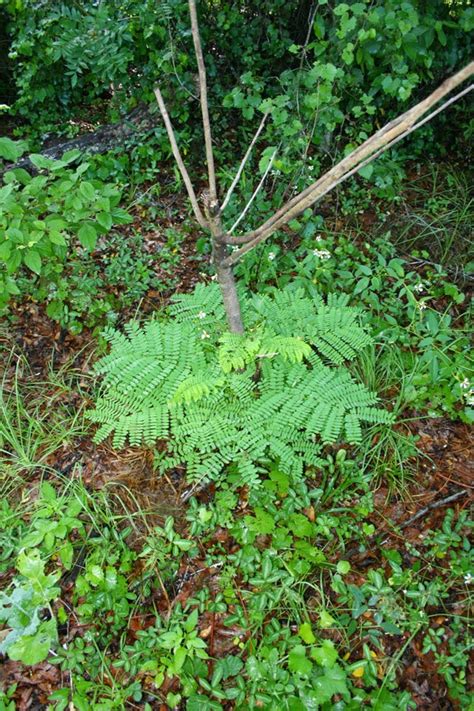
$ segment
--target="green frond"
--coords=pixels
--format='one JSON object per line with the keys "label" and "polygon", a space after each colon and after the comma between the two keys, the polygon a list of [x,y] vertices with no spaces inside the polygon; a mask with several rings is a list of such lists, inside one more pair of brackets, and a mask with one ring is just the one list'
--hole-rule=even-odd
{"label": "green frond", "polygon": [[261,346],[261,340],[258,336],[252,337],[234,333],[226,333],[219,339],[220,345],[218,351],[218,358],[220,366],[226,374],[233,370],[240,370],[254,361]]}
{"label": "green frond", "polygon": [[[321,467],[321,447],[343,440],[356,444],[362,441],[364,423],[390,423],[393,416],[377,407],[377,396],[352,378],[344,364],[369,344],[371,339],[359,322],[359,311],[349,307],[345,296],[329,297],[326,305],[320,298],[311,299],[299,288],[242,301],[249,332],[245,335],[225,333],[220,292],[216,284],[206,286],[200,285],[193,294],[176,297],[171,308],[172,320],[128,323],[123,334],[109,329],[105,333],[111,351],[97,363],[96,372],[102,379],[101,390],[94,409],[87,414],[99,426],[95,436],[97,443],[112,435],[114,446],[166,443],[166,451],[156,458],[159,471],[185,466],[189,479],[217,479],[226,467],[233,467],[244,485],[257,486],[259,479],[259,467],[263,462],[274,461],[288,474],[301,476],[305,467]],[[202,338],[203,325],[211,338]]]}
{"label": "green frond", "polygon": [[220,324],[222,327],[225,323],[225,312],[222,301],[222,297],[219,285],[217,283],[205,284],[199,283],[191,294],[183,294],[177,295],[172,298],[172,303],[169,309],[169,313],[178,323],[191,323],[205,328],[214,324]]}
{"label": "green frond", "polygon": [[243,458],[236,461],[237,469],[241,483],[246,487],[253,488],[257,487],[260,483],[259,471],[252,460]]}
{"label": "green frond", "polygon": [[213,388],[222,386],[225,381],[216,379],[217,377],[205,379],[202,376],[194,375],[187,378],[180,383],[169,402],[170,406],[179,403],[190,403],[201,399],[206,396],[208,396]]}
{"label": "green frond", "polygon": [[291,363],[296,363],[300,362],[311,354],[311,346],[303,341],[302,338],[278,336],[271,336],[263,339],[262,345],[264,353],[281,355],[283,359]]}
{"label": "green frond", "polygon": [[254,320],[258,318],[269,326],[276,335],[295,337],[299,336],[304,338],[308,331],[308,326],[315,317],[318,306],[322,304],[322,298],[315,301],[307,297],[302,289],[293,290],[287,287],[284,291],[277,291],[271,296],[256,296],[249,305],[245,304],[243,308],[244,313],[251,309],[254,315]]}
{"label": "green frond", "polygon": [[345,433],[347,440],[350,444],[359,444],[362,440],[362,432],[360,420],[354,413],[348,413],[345,417]]}

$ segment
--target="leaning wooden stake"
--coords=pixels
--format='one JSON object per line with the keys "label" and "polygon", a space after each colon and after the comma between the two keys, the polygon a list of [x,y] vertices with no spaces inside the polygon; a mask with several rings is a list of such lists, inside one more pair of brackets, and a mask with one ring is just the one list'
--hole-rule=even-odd
{"label": "leaning wooden stake", "polygon": [[[222,217],[231,195],[239,180],[246,162],[264,125],[265,116],[245,155],[238,172],[223,203],[219,204],[207,95],[207,82],[198,24],[195,0],[189,0],[192,33],[198,68],[200,102],[204,134],[209,187],[202,199],[204,214],[201,210],[190,178],[179,150],[175,134],[160,90],[156,88],[155,93],[168,135],[174,156],[186,187],[196,218],[201,227],[209,230],[211,234],[213,259],[222,293],[229,327],[232,332],[243,333],[243,326],[233,269],[236,263],[248,252],[266,239],[355,173],[474,88],[472,83],[426,116],[427,112],[462,83],[474,75],[474,61],[444,82],[429,96],[379,130],[311,185],[287,202],[257,229],[234,237],[231,233],[237,224],[228,232],[223,228]],[[231,254],[227,253],[230,245],[241,247]],[[251,205],[247,203],[240,216],[245,215]]]}

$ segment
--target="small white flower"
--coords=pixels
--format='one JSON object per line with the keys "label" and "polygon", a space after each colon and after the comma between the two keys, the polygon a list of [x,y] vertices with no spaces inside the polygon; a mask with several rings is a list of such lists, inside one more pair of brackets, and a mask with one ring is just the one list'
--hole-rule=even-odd
{"label": "small white flower", "polygon": [[204,330],[201,334],[201,339],[205,339],[210,338],[210,334],[206,331]]}
{"label": "small white flower", "polygon": [[466,390],[470,388],[470,382],[467,377],[460,383],[460,386],[461,388]]}
{"label": "small white flower", "polygon": [[324,240],[323,239],[321,235],[319,234],[315,237],[316,242],[320,242]]}
{"label": "small white flower", "polygon": [[273,261],[276,257],[276,254],[274,252],[270,252],[268,255],[268,257],[269,261]]}
{"label": "small white flower", "polygon": [[197,318],[201,319],[201,320],[205,318],[206,317],[206,313],[202,311],[201,311],[197,314]]}
{"label": "small white flower", "polygon": [[332,256],[331,255],[329,251],[324,249],[322,250],[314,249],[313,251],[313,255],[321,259],[328,259]]}
{"label": "small white flower", "polygon": [[213,275],[210,277],[211,281],[217,281],[217,275],[215,275],[217,274]]}
{"label": "small white flower", "polygon": [[464,577],[464,580],[465,584],[470,584],[474,581],[474,577],[471,573],[467,573]]}
{"label": "small white flower", "polygon": [[309,171],[313,171],[314,170],[314,166],[312,165],[310,165],[308,169]]}
{"label": "small white flower", "polygon": [[424,287],[422,283],[421,282],[417,284],[412,288],[417,292],[420,293],[424,291]]}
{"label": "small white flower", "polygon": [[422,311],[426,310],[427,306],[426,303],[422,302],[421,301],[418,305],[419,310]]}
{"label": "small white flower", "polygon": [[467,397],[466,402],[469,406],[474,406],[474,396],[472,395]]}

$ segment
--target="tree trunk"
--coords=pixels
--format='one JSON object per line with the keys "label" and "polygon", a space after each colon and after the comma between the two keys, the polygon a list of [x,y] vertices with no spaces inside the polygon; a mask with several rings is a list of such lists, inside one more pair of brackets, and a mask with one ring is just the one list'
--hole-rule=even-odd
{"label": "tree trunk", "polygon": [[233,271],[233,267],[225,266],[223,263],[227,256],[227,246],[213,239],[213,261],[216,269],[218,281],[221,289],[228,325],[231,332],[240,334],[244,333],[240,304],[237,292],[235,277]]}
{"label": "tree trunk", "polygon": [[212,245],[212,261],[215,267],[218,281],[221,289],[229,330],[234,333],[243,333],[244,329],[241,314],[240,303],[238,297],[235,278],[233,271],[235,267],[224,264],[228,256],[229,247],[225,243],[220,210],[217,200],[212,200],[209,191],[204,191],[201,195],[208,227],[211,233]]}

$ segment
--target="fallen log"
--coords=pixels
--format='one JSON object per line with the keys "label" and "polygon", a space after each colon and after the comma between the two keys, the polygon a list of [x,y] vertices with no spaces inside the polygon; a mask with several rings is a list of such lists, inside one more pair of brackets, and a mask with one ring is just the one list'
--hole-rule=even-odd
{"label": "fallen log", "polygon": [[[59,160],[67,152],[71,150],[78,150],[90,155],[102,154],[123,144],[134,136],[150,128],[157,123],[148,106],[140,106],[124,117],[124,119],[114,124],[109,124],[101,126],[95,130],[64,141],[60,139],[38,151],[42,156]],[[26,155],[16,162],[5,166],[0,171],[0,176],[11,169],[22,168],[34,174],[39,171]]]}

